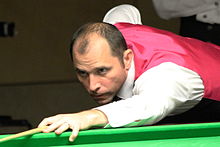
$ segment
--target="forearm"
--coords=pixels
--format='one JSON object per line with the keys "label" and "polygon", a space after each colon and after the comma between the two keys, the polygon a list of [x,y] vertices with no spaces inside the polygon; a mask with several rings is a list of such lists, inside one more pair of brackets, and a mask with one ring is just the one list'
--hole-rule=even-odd
{"label": "forearm", "polygon": [[153,124],[157,122],[167,115],[167,108],[166,110],[162,109],[167,106],[164,106],[164,102],[160,101],[158,104],[158,100],[152,101],[148,101],[144,96],[138,95],[139,96],[134,96],[130,98],[106,105],[105,106],[97,107],[96,109],[100,110],[106,113],[107,117],[108,117],[109,123],[106,127],[125,127],[136,126],[149,125]]}
{"label": "forearm", "polygon": [[85,126],[82,126],[82,128],[87,128],[85,127],[87,126],[88,127],[88,128],[100,126],[105,126],[108,122],[108,120],[106,116],[102,111],[94,109],[90,109],[92,110],[88,110],[77,113],[86,120],[83,121],[88,122],[84,125],[86,125],[86,126]]}
{"label": "forearm", "polygon": [[185,17],[194,15],[211,9],[215,9],[215,7],[212,0],[193,0],[195,1],[189,0],[152,0],[154,8],[159,16],[164,19],[168,19],[180,17]]}

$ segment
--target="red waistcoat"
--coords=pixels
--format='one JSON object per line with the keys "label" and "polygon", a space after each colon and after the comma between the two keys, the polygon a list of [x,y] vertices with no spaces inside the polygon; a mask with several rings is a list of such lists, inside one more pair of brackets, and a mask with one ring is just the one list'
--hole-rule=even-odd
{"label": "red waistcoat", "polygon": [[204,97],[207,98],[220,101],[220,46],[215,45],[210,43],[203,42],[196,39],[189,38],[180,36],[170,32],[142,25],[137,25],[126,23],[118,23],[114,25],[120,30],[123,35],[126,41],[128,48],[133,50],[134,54],[135,70],[135,80],[144,72],[151,68],[160,64],[164,62],[172,62],[176,64],[189,69],[199,74],[203,82],[205,88],[204,93]]}

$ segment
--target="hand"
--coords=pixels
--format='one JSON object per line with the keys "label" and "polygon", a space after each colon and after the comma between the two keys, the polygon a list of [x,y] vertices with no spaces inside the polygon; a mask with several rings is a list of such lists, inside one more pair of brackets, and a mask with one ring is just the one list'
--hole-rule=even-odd
{"label": "hand", "polygon": [[92,109],[94,110],[89,110],[77,113],[69,114],[61,114],[46,118],[40,123],[38,127],[49,126],[42,132],[47,133],[53,131],[57,134],[61,134],[62,133],[68,129],[72,129],[72,133],[70,137],[69,136],[69,141],[74,141],[76,137],[77,137],[80,130],[84,130],[89,128],[93,126],[103,126],[107,124],[107,118],[104,113],[98,110],[96,110]]}

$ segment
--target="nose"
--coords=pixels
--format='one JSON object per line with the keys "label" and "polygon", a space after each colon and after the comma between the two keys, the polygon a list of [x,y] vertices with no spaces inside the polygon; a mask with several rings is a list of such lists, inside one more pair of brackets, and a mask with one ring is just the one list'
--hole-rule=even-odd
{"label": "nose", "polygon": [[89,87],[90,91],[97,93],[98,90],[100,89],[101,85],[99,81],[99,78],[97,76],[90,74],[89,79]]}

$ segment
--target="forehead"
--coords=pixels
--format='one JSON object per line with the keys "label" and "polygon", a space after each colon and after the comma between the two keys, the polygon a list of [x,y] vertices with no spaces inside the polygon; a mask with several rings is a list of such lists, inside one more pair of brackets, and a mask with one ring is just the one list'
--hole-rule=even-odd
{"label": "forehead", "polygon": [[83,47],[85,47],[85,51],[83,53],[79,51],[79,47],[78,49],[80,43],[76,44],[73,48],[74,56],[73,58],[74,64],[77,68],[95,68],[101,66],[105,66],[110,65],[112,60],[118,60],[118,58],[113,56],[112,55],[110,47],[107,41],[102,37],[96,34],[94,34],[90,36],[89,35],[88,40],[86,46]]}
{"label": "forehead", "polygon": [[73,47],[73,51],[74,55],[81,54],[85,55],[85,53],[91,52],[90,53],[94,52],[109,51],[107,50],[111,48],[110,47],[106,39],[99,35],[100,34],[94,33],[89,33],[91,34],[84,35],[78,38],[75,43]]}

